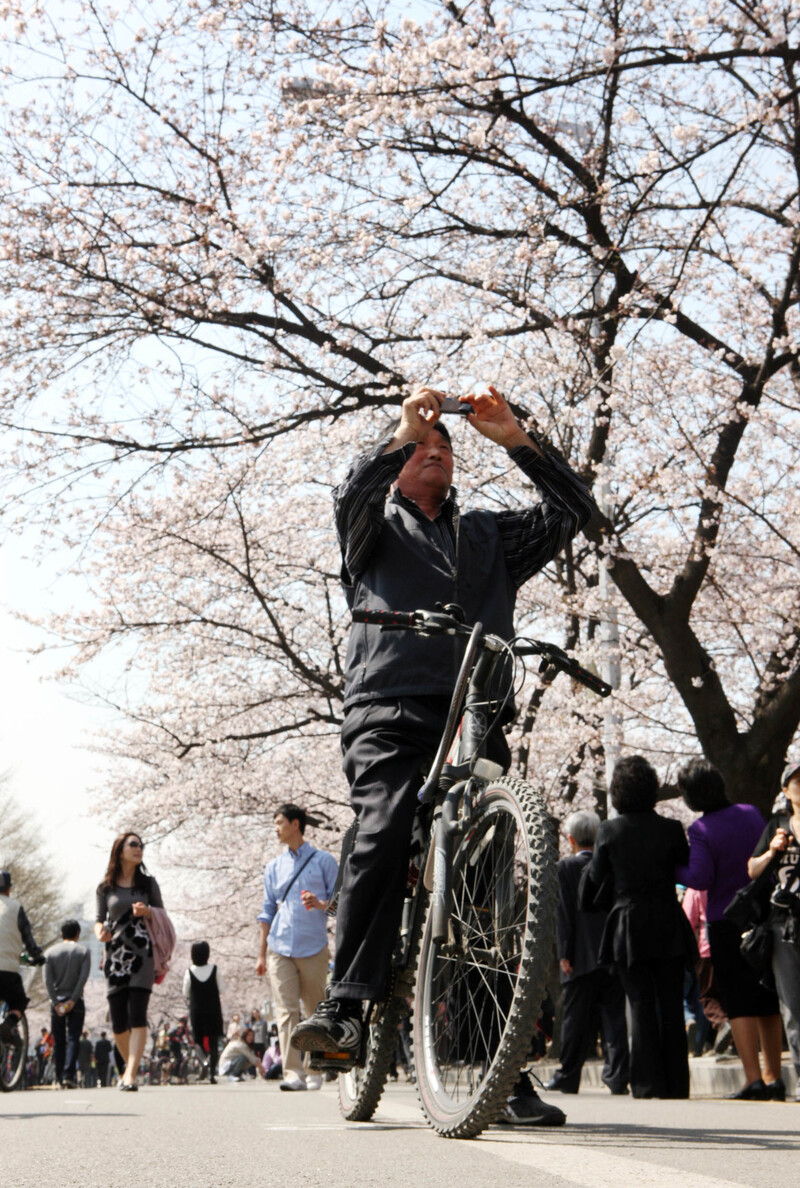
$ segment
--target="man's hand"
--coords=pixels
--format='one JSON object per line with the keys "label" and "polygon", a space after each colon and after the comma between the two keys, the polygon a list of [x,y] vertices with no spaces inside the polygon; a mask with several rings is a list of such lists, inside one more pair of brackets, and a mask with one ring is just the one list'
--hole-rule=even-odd
{"label": "man's hand", "polygon": [[445,397],[445,393],[427,386],[423,386],[416,389],[403,401],[401,419],[400,423],[384,453],[388,453],[412,442],[420,442],[427,431],[435,425],[440,417],[440,406]]}
{"label": "man's hand", "polygon": [[469,423],[483,435],[507,450],[521,446],[531,448],[541,455],[542,451],[535,442],[520,426],[504,398],[496,387],[489,385],[484,391],[459,398],[461,401],[469,403],[475,411],[467,417]]}
{"label": "man's hand", "polygon": [[259,955],[256,965],[256,973],[258,977],[264,976],[266,972],[266,959],[264,955]]}
{"label": "man's hand", "polygon": [[565,958],[560,960],[560,966],[561,970],[564,974],[568,976],[573,973],[573,968],[572,964],[569,960]]}
{"label": "man's hand", "polygon": [[301,893],[301,900],[306,910],[326,910],[328,905],[326,901],[321,901],[312,891],[303,890]]}

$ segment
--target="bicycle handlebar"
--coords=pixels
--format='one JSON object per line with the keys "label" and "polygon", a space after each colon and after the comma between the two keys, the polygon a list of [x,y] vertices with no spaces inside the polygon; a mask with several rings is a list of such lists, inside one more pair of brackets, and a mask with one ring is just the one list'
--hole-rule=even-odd
{"label": "bicycle handlebar", "polygon": [[516,655],[538,655],[542,657],[540,672],[547,684],[547,670],[551,668],[563,672],[601,697],[608,697],[613,691],[612,686],[595,674],[584,668],[558,646],[544,641],[526,640],[513,648]]}
{"label": "bicycle handlebar", "polygon": [[372,610],[366,608],[362,610],[352,610],[352,622],[362,622],[387,628],[414,628],[417,624],[416,612],[402,612],[386,610]]}
{"label": "bicycle handlebar", "polygon": [[[407,612],[387,610],[357,609],[352,612],[352,620],[378,626],[385,630],[410,629],[423,634],[445,634],[467,636],[471,635],[471,628],[453,614],[447,613],[448,608],[440,611],[419,610]],[[509,646],[517,656],[538,655],[543,659],[539,670],[545,683],[550,683],[560,670],[601,697],[608,697],[613,691],[612,687],[600,677],[584,668],[557,645],[538,640],[523,640]],[[502,646],[502,641],[496,639],[496,647]],[[491,635],[483,639],[495,640]]]}

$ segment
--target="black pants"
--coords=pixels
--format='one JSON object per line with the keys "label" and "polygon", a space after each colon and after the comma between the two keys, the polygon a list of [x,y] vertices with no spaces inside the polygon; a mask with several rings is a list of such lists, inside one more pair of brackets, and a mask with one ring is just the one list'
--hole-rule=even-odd
{"label": "black pants", "polygon": [[75,1081],[78,1049],[78,1043],[81,1037],[85,1016],[85,1004],[81,998],[75,1004],[72,1010],[67,1015],[58,1015],[54,1009],[51,1013],[51,1030],[54,1040],[55,1080],[60,1084],[64,1079]]}
{"label": "black pants", "polygon": [[218,1068],[219,1054],[219,1047],[220,1033],[209,1032],[201,1028],[202,1029],[193,1029],[194,1042],[208,1054],[209,1072],[209,1077],[216,1077]]}
{"label": "black pants", "polygon": [[[436,751],[445,724],[449,698],[423,697],[352,706],[346,713],[342,731],[343,766],[350,785],[352,806],[360,821],[356,844],[345,866],[337,916],[336,945],[330,994],[334,998],[375,999],[383,992],[402,911],[403,893],[407,881],[411,827],[425,771]],[[509,751],[499,727],[491,733],[490,755],[507,767]]]}
{"label": "black pants", "polygon": [[559,1087],[568,1092],[578,1092],[582,1068],[586,1057],[587,1043],[594,1036],[598,1009],[600,1014],[604,1056],[603,1080],[612,1092],[622,1093],[627,1087],[629,1072],[627,1029],[625,1013],[625,995],[619,978],[605,969],[598,969],[573,978],[563,984],[563,1015],[561,1037],[561,1063],[553,1079]]}
{"label": "black pants", "polygon": [[5,1001],[9,1010],[24,1012],[30,1000],[26,994],[20,974],[16,972],[6,971],[0,971],[0,1000]]}
{"label": "black pants", "polygon": [[628,967],[620,967],[619,972],[631,1014],[630,1076],[631,1090],[634,1097],[685,1098],[689,1096],[688,1052],[683,1009],[684,958],[678,958],[636,962]]}
{"label": "black pants", "polygon": [[117,1035],[138,1027],[147,1027],[147,1010],[151,991],[139,988],[124,987],[108,995],[107,1000],[113,1033]]}

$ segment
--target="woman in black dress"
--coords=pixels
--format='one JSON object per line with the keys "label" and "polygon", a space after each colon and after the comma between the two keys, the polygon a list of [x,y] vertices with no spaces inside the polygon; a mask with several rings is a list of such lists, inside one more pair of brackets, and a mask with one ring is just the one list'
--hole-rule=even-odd
{"label": "woman in black dress", "polygon": [[147,872],[143,862],[144,845],[136,832],[126,832],[114,841],[105,878],[97,888],[96,935],[106,946],[104,970],[107,981],[108,1006],[115,1043],[126,1065],[118,1086],[124,1091],[137,1091],[136,1077],[147,1039],[147,1010],[155,975],[152,941],[146,923],[151,917],[153,908],[163,908],[163,902],[157,882]]}
{"label": "woman in black dress", "polygon": [[634,1097],[685,1098],[689,1095],[688,1055],[683,1010],[684,969],[693,966],[697,952],[692,931],[676,897],[675,868],[688,862],[689,847],[681,824],[655,813],[659,783],[654,769],[642,755],[620,759],[613,772],[609,797],[619,816],[601,823],[592,857],[580,884],[579,901],[583,910],[606,909],[610,910],[601,940],[599,963],[615,966],[623,985],[631,1014],[630,1083]]}
{"label": "woman in black dress", "polygon": [[189,1003],[190,1019],[194,1042],[209,1055],[209,1082],[215,1085],[219,1054],[219,1041],[224,1033],[220,995],[225,989],[221,975],[216,965],[209,964],[210,948],[206,940],[193,943],[191,950],[191,965],[184,975],[183,992]]}

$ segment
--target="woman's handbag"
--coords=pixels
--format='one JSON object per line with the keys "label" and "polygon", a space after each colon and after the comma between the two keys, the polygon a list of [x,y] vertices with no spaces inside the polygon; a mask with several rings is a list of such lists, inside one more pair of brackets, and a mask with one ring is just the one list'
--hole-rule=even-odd
{"label": "woman's handbag", "polygon": [[758,976],[760,981],[765,984],[771,984],[772,974],[772,958],[773,940],[771,926],[765,922],[760,923],[743,934],[740,945],[740,950],[743,957]]}
{"label": "woman's handbag", "polygon": [[783,855],[780,850],[772,858],[760,875],[738,891],[724,910],[723,915],[743,933],[765,923],[769,912],[769,904],[772,888],[772,874],[779,864]]}

